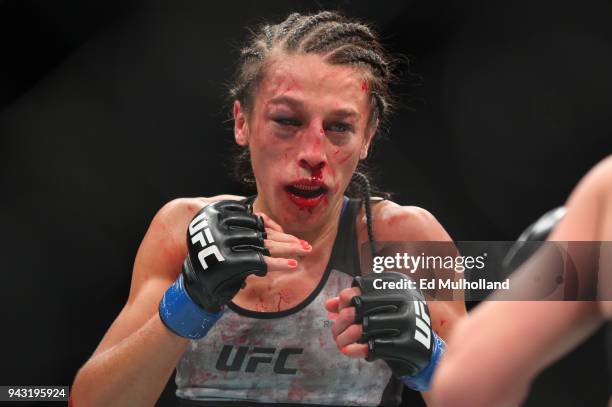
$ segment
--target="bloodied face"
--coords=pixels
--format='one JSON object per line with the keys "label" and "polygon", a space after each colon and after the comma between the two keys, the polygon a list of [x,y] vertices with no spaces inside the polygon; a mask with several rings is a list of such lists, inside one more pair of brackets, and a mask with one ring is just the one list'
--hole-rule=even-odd
{"label": "bloodied face", "polygon": [[347,65],[332,65],[325,62],[322,56],[313,54],[278,57],[270,63],[255,93],[253,106],[248,113],[235,101],[234,109],[236,141],[241,145],[249,147],[253,169],[256,180],[259,204],[280,222],[312,228],[326,221],[341,205],[343,194],[360,159],[365,157],[375,128],[370,119],[371,110],[368,83],[363,71]]}

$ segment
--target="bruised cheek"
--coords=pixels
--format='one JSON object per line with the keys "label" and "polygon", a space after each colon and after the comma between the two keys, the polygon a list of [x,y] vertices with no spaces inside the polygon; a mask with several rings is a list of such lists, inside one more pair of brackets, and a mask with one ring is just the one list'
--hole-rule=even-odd
{"label": "bruised cheek", "polygon": [[346,186],[349,182],[356,165],[357,164],[352,161],[357,159],[359,152],[351,149],[334,146],[330,156],[329,165],[327,166],[327,170],[334,181],[334,184],[332,192],[337,195],[341,188]]}
{"label": "bruised cheek", "polygon": [[343,164],[356,154],[353,152],[348,152],[350,153],[346,153],[343,155],[339,155],[338,158],[338,164]]}
{"label": "bruised cheek", "polygon": [[269,133],[266,133],[266,130],[263,126],[259,128],[263,131],[257,133],[257,136],[253,137],[250,144],[251,151],[251,155],[253,159],[253,167],[259,169],[255,176],[264,175],[269,178],[271,176],[281,174],[284,168],[279,168],[279,164],[284,164],[290,156],[289,152],[278,143],[275,143]]}
{"label": "bruised cheek", "polygon": [[359,149],[352,145],[350,142],[347,146],[334,146],[330,158],[331,163],[338,167],[352,164],[352,160],[358,160],[359,153],[360,153]]}

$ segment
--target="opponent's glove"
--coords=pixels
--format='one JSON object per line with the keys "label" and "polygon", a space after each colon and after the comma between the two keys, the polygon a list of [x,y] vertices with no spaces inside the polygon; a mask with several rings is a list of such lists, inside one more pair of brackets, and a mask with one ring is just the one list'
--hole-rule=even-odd
{"label": "opponent's glove", "polygon": [[381,287],[381,282],[392,282],[401,287],[403,282],[407,288],[409,278],[397,271],[354,277],[353,285],[361,288],[361,295],[353,297],[352,304],[355,308],[355,321],[362,324],[363,333],[359,343],[368,343],[368,361],[383,359],[397,376],[410,388],[420,391],[428,390],[434,370],[444,351],[444,342],[432,331],[428,308],[423,294],[417,289],[402,288],[398,289],[374,289],[374,281],[380,279],[376,286]]}
{"label": "opponent's glove", "polygon": [[263,255],[271,255],[264,245],[266,235],[262,218],[252,214],[246,205],[237,201],[220,201],[209,205],[198,212],[191,222],[187,232],[187,240],[188,254],[183,264],[182,271],[178,279],[165,293],[160,303],[159,312],[161,319],[168,328],[179,336],[195,339],[202,338],[221,316],[224,307],[244,285],[246,277],[251,274],[262,276],[268,271]]}

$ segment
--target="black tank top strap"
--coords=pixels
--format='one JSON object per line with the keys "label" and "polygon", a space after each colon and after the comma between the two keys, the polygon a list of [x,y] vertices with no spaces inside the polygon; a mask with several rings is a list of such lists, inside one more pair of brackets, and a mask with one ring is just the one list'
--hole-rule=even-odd
{"label": "black tank top strap", "polygon": [[608,368],[608,378],[609,392],[609,396],[612,400],[612,321],[609,320],[606,325],[606,341]]}
{"label": "black tank top strap", "polygon": [[361,206],[361,200],[352,198],[345,197],[336,239],[334,245],[330,262],[331,268],[344,272],[352,276],[360,275],[359,252],[356,229],[356,217],[358,216]]}

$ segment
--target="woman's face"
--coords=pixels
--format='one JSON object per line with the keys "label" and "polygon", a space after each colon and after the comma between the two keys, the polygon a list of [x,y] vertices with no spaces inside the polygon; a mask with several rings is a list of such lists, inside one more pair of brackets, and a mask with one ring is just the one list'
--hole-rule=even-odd
{"label": "woman's face", "polygon": [[258,192],[258,199],[276,220],[292,225],[291,229],[307,229],[322,225],[341,204],[343,194],[360,159],[365,157],[375,126],[369,126],[370,104],[368,85],[363,72],[350,66],[327,64],[320,55],[309,54],[280,57],[268,67],[255,95],[252,111],[247,114],[237,101],[234,108],[236,142],[249,146]]}

